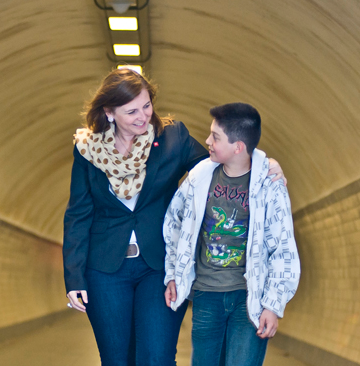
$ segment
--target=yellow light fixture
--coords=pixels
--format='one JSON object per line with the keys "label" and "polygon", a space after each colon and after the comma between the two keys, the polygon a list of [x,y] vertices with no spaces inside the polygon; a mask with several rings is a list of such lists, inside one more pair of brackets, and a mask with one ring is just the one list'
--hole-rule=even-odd
{"label": "yellow light fixture", "polygon": [[113,47],[115,55],[120,56],[139,56],[140,54],[140,46],[137,44],[114,44]]}
{"label": "yellow light fixture", "polygon": [[138,30],[138,22],[136,17],[109,17],[108,20],[110,29],[112,30],[125,31],[134,31]]}
{"label": "yellow light fixture", "polygon": [[142,66],[138,65],[118,65],[117,68],[119,69],[123,68],[127,68],[135,71],[141,75],[142,75]]}

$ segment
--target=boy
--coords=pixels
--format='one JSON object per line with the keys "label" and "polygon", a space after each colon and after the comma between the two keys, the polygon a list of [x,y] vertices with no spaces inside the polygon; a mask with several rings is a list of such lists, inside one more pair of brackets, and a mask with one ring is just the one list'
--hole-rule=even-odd
{"label": "boy", "polygon": [[211,108],[210,113],[213,118],[210,135],[206,141],[209,146],[210,158],[198,163],[173,197],[165,217],[164,232],[166,247],[165,269],[166,303],[174,310],[193,292],[193,320],[192,339],[193,345],[192,366],[218,366],[224,339],[225,366],[262,366],[268,338],[275,336],[278,324],[278,317],[282,317],[286,303],[292,298],[297,288],[300,274],[300,264],[294,237],[290,203],[287,190],[281,180],[274,182],[268,176],[268,160],[263,152],[256,149],[261,136],[261,121],[259,113],[249,105],[241,103],[233,103]]}

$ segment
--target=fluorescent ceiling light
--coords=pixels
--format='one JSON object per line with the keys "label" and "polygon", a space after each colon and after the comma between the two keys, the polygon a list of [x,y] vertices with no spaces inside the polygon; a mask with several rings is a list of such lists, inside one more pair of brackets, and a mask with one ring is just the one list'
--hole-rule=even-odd
{"label": "fluorescent ceiling light", "polygon": [[142,75],[142,67],[139,65],[118,65],[117,68],[119,69],[123,68],[127,68],[135,71],[141,75]]}
{"label": "fluorescent ceiling light", "polygon": [[136,17],[110,17],[108,18],[109,24],[109,26],[111,30],[135,31],[138,30],[138,22]]}
{"label": "fluorescent ceiling light", "polygon": [[140,46],[137,44],[114,44],[113,47],[115,55],[120,56],[139,56],[140,54]]}

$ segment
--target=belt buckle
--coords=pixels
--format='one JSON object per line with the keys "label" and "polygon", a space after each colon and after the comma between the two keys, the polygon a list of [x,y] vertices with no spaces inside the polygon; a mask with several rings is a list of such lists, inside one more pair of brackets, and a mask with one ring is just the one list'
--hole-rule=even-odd
{"label": "belt buckle", "polygon": [[127,254],[125,258],[135,258],[139,256],[140,252],[139,247],[137,243],[138,242],[130,242],[128,246],[127,253]]}

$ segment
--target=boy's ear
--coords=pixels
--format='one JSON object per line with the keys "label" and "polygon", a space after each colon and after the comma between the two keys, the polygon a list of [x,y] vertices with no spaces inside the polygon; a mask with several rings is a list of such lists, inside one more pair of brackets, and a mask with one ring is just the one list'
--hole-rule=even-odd
{"label": "boy's ear", "polygon": [[245,150],[246,152],[246,146],[244,142],[242,141],[238,141],[234,143],[236,144],[235,154],[239,154],[243,152]]}

